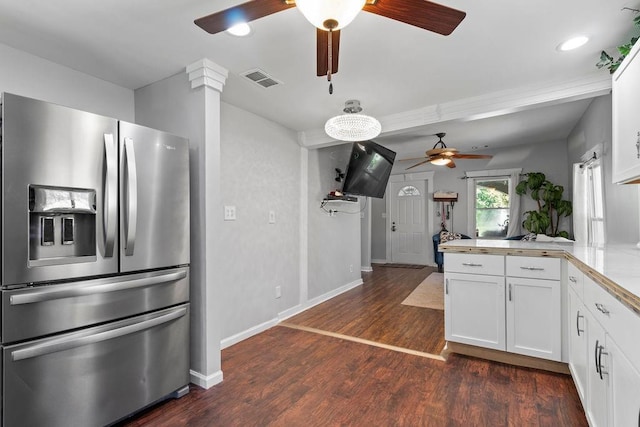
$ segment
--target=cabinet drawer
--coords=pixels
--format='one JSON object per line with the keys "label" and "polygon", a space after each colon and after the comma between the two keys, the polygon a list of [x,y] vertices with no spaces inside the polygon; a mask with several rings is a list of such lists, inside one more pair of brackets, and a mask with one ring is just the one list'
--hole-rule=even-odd
{"label": "cabinet drawer", "polygon": [[568,284],[571,289],[573,289],[576,294],[581,300],[583,299],[584,275],[572,262],[568,262]]}
{"label": "cabinet drawer", "polygon": [[640,340],[638,340],[638,331],[640,331],[640,317],[625,306],[598,284],[590,278],[585,276],[584,281],[584,302],[585,306],[608,334],[617,344],[636,369],[640,371]]}
{"label": "cabinet drawer", "polygon": [[506,256],[506,275],[512,277],[534,278],[539,279],[560,280],[561,276],[561,260],[557,258],[532,257]]}
{"label": "cabinet drawer", "polygon": [[498,255],[470,254],[444,253],[444,267],[446,272],[468,273],[490,275],[496,275],[500,276],[504,275],[504,256]]}

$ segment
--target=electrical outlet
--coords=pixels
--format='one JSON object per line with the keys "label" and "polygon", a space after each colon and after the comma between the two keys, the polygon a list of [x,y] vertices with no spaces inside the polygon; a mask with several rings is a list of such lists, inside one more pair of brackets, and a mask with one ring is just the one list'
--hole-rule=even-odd
{"label": "electrical outlet", "polygon": [[234,206],[224,206],[224,220],[227,221],[231,221],[236,220],[236,207]]}
{"label": "electrical outlet", "polygon": [[276,211],[270,210],[268,216],[268,220],[269,224],[275,224],[276,222],[276,216],[275,212]]}
{"label": "electrical outlet", "polygon": [[276,286],[275,289],[275,297],[276,299],[281,298],[281,286]]}
{"label": "electrical outlet", "polygon": [[350,264],[349,267],[350,272],[353,272],[353,264]]}

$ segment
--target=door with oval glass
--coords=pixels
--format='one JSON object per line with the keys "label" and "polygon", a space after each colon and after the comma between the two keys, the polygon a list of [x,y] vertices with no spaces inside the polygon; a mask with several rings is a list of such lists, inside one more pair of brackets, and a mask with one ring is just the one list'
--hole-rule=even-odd
{"label": "door with oval glass", "polygon": [[427,254],[425,199],[425,180],[417,181],[391,182],[389,194],[390,200],[390,228],[391,254],[392,262],[397,263],[420,264],[426,265],[428,263]]}

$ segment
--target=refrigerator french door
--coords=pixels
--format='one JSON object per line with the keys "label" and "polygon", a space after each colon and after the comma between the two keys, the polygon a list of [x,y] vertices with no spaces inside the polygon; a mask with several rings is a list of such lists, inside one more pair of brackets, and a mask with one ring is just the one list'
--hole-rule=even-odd
{"label": "refrigerator french door", "polygon": [[70,425],[97,426],[112,423],[164,397],[185,393],[189,380],[189,157],[187,139],[106,117],[7,93],[2,95],[2,183],[2,236],[1,249],[2,271],[1,336],[2,352],[2,420],[4,427],[29,425],[66,426]]}

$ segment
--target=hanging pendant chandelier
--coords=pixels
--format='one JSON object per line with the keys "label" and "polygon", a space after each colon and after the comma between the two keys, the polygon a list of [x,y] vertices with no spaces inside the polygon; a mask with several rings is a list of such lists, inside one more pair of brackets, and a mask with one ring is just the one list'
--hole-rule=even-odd
{"label": "hanging pendant chandelier", "polygon": [[345,107],[343,110],[346,114],[336,116],[329,119],[325,125],[325,131],[328,136],[337,140],[353,142],[356,141],[365,141],[377,137],[381,132],[381,125],[379,121],[373,117],[361,114],[362,109],[358,100],[349,100],[345,102]]}

